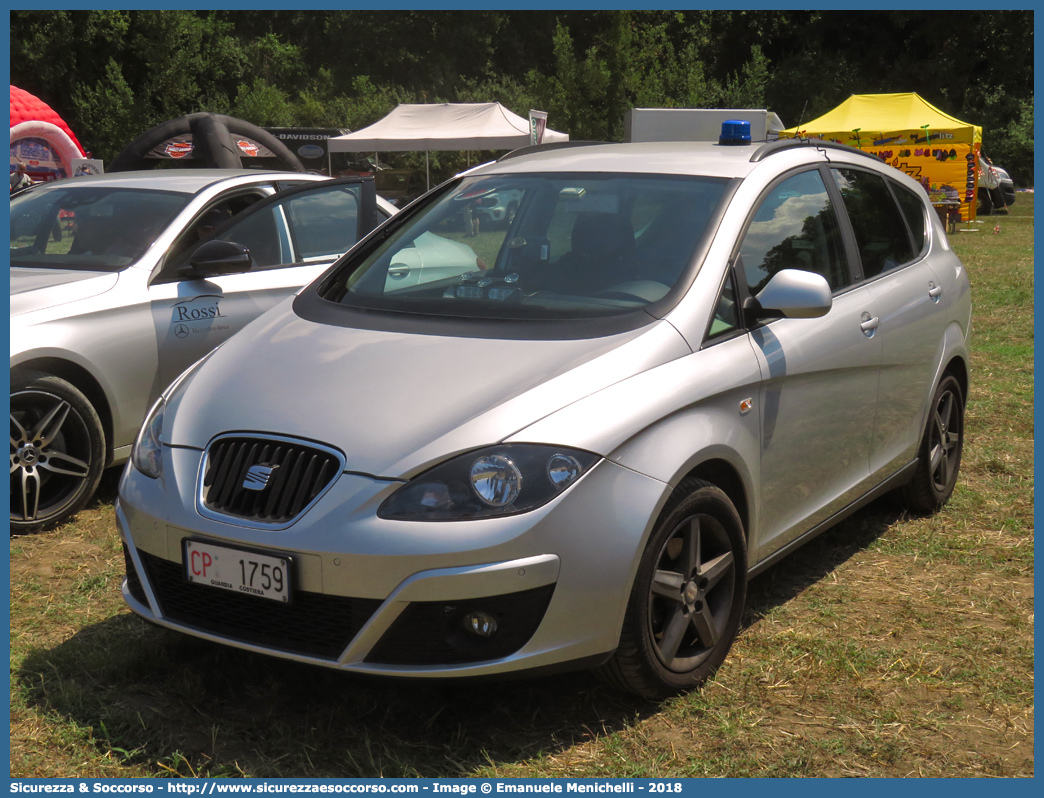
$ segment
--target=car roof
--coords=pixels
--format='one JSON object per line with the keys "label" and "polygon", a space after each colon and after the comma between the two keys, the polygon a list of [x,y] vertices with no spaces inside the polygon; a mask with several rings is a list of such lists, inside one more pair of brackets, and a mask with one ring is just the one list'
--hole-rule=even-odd
{"label": "car roof", "polygon": [[731,146],[708,142],[650,142],[646,143],[593,143],[589,146],[577,145],[518,154],[475,169],[468,174],[495,174],[525,172],[593,172],[672,174],[731,178],[747,176],[758,164],[751,162],[751,157],[764,142],[753,143],[749,145]]}
{"label": "car roof", "polygon": [[107,174],[76,177],[45,184],[40,188],[52,185],[70,186],[90,184],[97,187],[113,187],[153,189],[193,194],[215,184],[236,178],[252,177],[260,179],[273,178],[314,180],[322,177],[306,173],[273,170],[237,169],[204,169],[165,169],[119,172]]}

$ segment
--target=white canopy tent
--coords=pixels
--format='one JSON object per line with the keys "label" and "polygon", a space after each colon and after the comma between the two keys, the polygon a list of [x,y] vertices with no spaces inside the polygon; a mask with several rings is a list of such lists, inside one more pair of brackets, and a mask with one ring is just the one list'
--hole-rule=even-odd
{"label": "white canopy tent", "polygon": [[[510,111],[499,103],[401,104],[381,120],[361,130],[328,139],[329,152],[447,151],[460,150],[508,150],[530,145],[529,120]],[[543,137],[543,143],[569,141],[569,135],[546,128]]]}

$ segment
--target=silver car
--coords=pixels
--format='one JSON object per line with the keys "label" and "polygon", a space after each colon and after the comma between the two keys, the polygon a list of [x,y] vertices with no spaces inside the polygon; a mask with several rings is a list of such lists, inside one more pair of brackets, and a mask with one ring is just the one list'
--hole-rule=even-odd
{"label": "silver car", "polygon": [[521,198],[521,193],[517,191],[506,191],[504,192],[491,192],[478,198],[475,203],[476,208],[475,214],[489,223],[496,224],[510,225],[516,216]]}
{"label": "silver car", "polygon": [[[524,151],[459,176],[383,226],[309,287],[263,316],[181,377],[150,411],[121,484],[116,519],[126,547],[125,599],[134,612],[162,626],[238,647],[352,672],[435,678],[592,666],[612,684],[654,698],[699,684],[721,664],[740,626],[748,579],[872,499],[892,489],[915,512],[935,511],[952,495],[961,457],[971,313],[969,281],[920,185],[857,149],[791,140],[763,144],[610,144]],[[425,236],[455,237],[456,198],[485,190],[520,192],[518,212],[507,230],[482,235],[484,268],[397,288],[388,276],[401,252]]]}
{"label": "silver car", "polygon": [[123,464],[148,408],[178,374],[246,324],[310,281],[396,209],[374,196],[372,180],[327,180],[307,174],[213,169],[128,173],[60,181],[31,188],[11,200],[10,288],[11,292],[11,532],[33,531],[68,519],[91,499],[105,466]]}

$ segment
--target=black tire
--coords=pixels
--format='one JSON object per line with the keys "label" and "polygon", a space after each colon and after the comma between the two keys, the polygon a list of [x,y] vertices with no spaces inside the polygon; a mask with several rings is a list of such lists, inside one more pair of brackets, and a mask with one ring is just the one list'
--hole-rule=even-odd
{"label": "black tire", "polygon": [[901,502],[908,510],[920,514],[934,513],[948,501],[954,489],[958,476],[963,445],[965,400],[959,382],[952,375],[946,375],[939,384],[933,396],[927,424],[919,450],[917,468],[911,481],[899,489],[898,495]]}
{"label": "black tire", "polygon": [[994,210],[1003,210],[1006,206],[1005,196],[1003,190],[999,187],[990,190],[989,194]]}
{"label": "black tire", "polygon": [[994,205],[989,189],[980,187],[977,193],[978,200],[977,209],[977,216],[986,216],[990,215],[993,209]]}
{"label": "black tire", "polygon": [[595,672],[610,685],[656,701],[705,682],[723,662],[738,632],[743,612],[747,587],[746,543],[741,518],[725,493],[706,481],[693,479],[678,487],[684,497],[662,516],[644,551],[631,592],[619,645],[610,660]]}
{"label": "black tire", "polygon": [[105,438],[98,414],[83,394],[66,380],[38,372],[27,372],[12,376],[10,400],[11,442],[10,449],[11,485],[10,512],[11,534],[29,533],[52,527],[74,516],[93,496],[101,479],[105,460]]}

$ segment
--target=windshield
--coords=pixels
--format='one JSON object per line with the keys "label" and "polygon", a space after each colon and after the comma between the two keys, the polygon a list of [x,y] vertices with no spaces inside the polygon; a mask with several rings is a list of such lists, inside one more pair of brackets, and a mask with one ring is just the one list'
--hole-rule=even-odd
{"label": "windshield", "polygon": [[617,315],[643,308],[665,297],[685,273],[727,186],[726,179],[602,174],[535,174],[464,178],[450,187],[368,251],[346,261],[319,290],[322,298],[354,307],[457,317],[570,319]]}
{"label": "windshield", "polygon": [[68,269],[84,271],[119,271],[136,261],[191,199],[191,194],[155,190],[72,185],[36,188],[16,197],[10,203],[11,265],[15,267]]}

